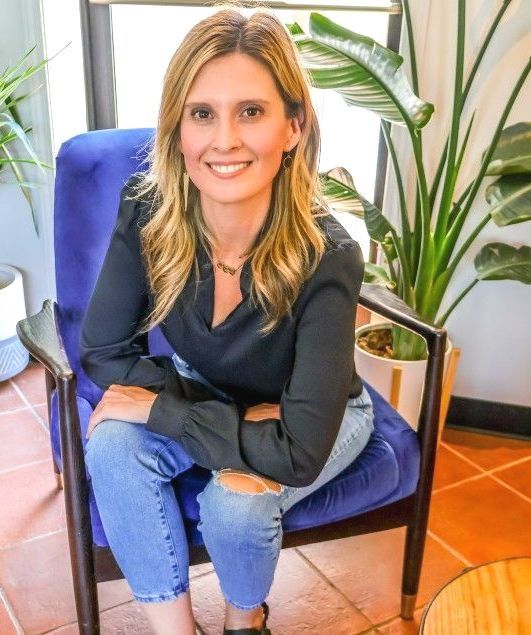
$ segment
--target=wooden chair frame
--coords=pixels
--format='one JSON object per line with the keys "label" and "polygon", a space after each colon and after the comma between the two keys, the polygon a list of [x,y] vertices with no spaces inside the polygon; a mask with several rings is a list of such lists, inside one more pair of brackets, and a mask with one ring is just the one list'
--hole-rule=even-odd
{"label": "wooden chair frame", "polygon": [[[53,388],[57,390],[63,475],[53,460],[59,488],[64,486],[67,527],[78,624],[81,635],[96,635],[100,633],[97,583],[124,578],[109,548],[94,546],[89,509],[89,487],[86,477],[84,455],[76,396],[76,376],[71,368],[65,352],[59,328],[56,301],[46,299],[40,312],[18,322],[17,333],[22,343],[36,360],[44,366],[49,420],[51,422],[51,397]],[[412,495],[368,512],[341,521],[302,530],[284,532],[282,548],[286,548],[390,529],[403,526],[407,526],[401,589],[401,618],[409,620],[413,618],[423,558],[437,445],[444,358],[446,343],[446,331],[423,321],[412,309],[386,288],[378,285],[364,284],[360,294],[359,305],[424,337],[428,348],[428,359],[417,435],[420,449],[420,473],[416,491]],[[205,546],[190,546],[190,565],[211,562]]]}

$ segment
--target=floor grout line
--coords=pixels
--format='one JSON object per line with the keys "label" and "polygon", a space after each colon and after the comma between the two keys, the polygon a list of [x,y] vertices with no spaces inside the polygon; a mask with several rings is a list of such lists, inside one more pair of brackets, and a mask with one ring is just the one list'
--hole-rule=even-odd
{"label": "floor grout line", "polygon": [[49,457],[45,459],[40,459],[35,461],[23,464],[10,468],[5,469],[0,471],[0,476],[11,473],[17,470],[30,467],[49,462],[50,458]]}
{"label": "floor grout line", "polygon": [[475,467],[485,474],[489,474],[494,471],[498,471],[529,460],[531,459],[531,455],[502,464],[502,465],[487,469],[483,467],[447,443],[442,442],[440,444],[466,462]]}
{"label": "floor grout line", "polygon": [[0,416],[10,415],[25,411],[30,409],[28,406],[24,405],[21,406],[13,409],[8,409],[0,411]]}
{"label": "floor grout line", "polygon": [[[49,432],[48,428],[40,417],[34,409],[32,404],[29,401],[23,392],[13,380],[9,380],[11,384],[15,390],[31,410],[33,415],[46,432]],[[38,404],[41,405],[43,404]]]}
{"label": "floor grout line", "polygon": [[431,530],[427,528],[427,535],[437,542],[453,555],[457,559],[464,563],[467,567],[475,565],[470,561],[460,552],[454,548],[448,543],[443,539]]}
{"label": "floor grout line", "polygon": [[[360,615],[371,624],[371,627],[356,634],[356,635],[360,635],[363,633],[368,632],[375,627],[371,620],[365,615],[363,611],[356,606],[353,601],[348,598],[326,575],[325,573],[302,552],[300,551],[298,547],[293,547],[294,551],[324,580],[326,584],[336,592]],[[398,616],[395,616],[391,619],[394,619]]]}
{"label": "floor grout line", "polygon": [[531,504],[531,498],[530,498],[504,481],[489,473],[490,478],[518,496],[527,502]]}
{"label": "floor grout line", "polygon": [[491,469],[490,472],[502,471],[503,470],[526,462],[531,461],[531,454],[530,456],[521,458],[503,465]]}
{"label": "floor grout line", "polygon": [[8,597],[4,589],[0,585],[0,601],[4,606],[9,617],[16,631],[17,635],[25,635],[25,632],[16,615],[13,607],[10,602]]}
{"label": "floor grout line", "polygon": [[440,445],[444,447],[448,450],[456,455],[469,464],[475,467],[481,471],[481,472],[485,472],[485,469],[476,463],[450,445],[446,443],[441,441]]}
{"label": "floor grout line", "polygon": [[35,536],[13,543],[5,545],[0,546],[0,552],[9,550],[19,546],[28,544],[44,538],[67,532],[66,525],[65,527],[42,534]]}
{"label": "floor grout line", "polygon": [[484,472],[479,474],[471,476],[466,478],[442,487],[432,490],[432,495],[436,495],[440,493],[460,486],[466,483],[473,481],[482,479],[490,475]]}
{"label": "floor grout line", "polygon": [[466,478],[442,487],[437,488],[432,490],[432,494],[436,494],[459,486],[465,483],[485,477],[489,477],[501,485],[505,487],[526,501],[531,503],[531,499],[523,493],[514,488],[504,481],[494,475],[494,473],[531,460],[531,457],[524,457],[508,463],[488,469],[483,468],[458,451],[444,443],[440,443],[450,451],[463,460],[480,470],[480,473]]}

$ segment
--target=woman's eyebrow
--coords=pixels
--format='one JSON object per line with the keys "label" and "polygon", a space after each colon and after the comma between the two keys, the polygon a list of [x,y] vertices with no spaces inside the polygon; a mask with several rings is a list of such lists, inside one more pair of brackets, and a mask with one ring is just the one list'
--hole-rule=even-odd
{"label": "woman's eyebrow", "polygon": [[[264,99],[247,99],[245,100],[241,100],[234,104],[237,107],[245,104],[252,103],[256,103],[264,105],[268,105],[272,102]],[[198,106],[205,107],[213,107],[207,102],[186,102],[184,108],[200,107]]]}

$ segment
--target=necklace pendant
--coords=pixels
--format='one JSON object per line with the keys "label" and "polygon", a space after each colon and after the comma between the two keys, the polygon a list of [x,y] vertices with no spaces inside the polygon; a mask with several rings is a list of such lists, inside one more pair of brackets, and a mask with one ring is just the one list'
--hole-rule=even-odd
{"label": "necklace pendant", "polygon": [[230,275],[234,275],[236,271],[236,269],[232,268],[225,264],[219,261],[218,260],[217,267],[222,269],[225,273],[229,273]]}

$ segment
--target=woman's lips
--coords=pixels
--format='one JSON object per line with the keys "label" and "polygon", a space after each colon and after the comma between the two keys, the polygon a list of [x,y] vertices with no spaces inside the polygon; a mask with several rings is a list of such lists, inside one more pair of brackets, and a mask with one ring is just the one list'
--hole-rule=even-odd
{"label": "woman's lips", "polygon": [[247,163],[247,165],[238,170],[229,172],[219,172],[212,168],[210,164],[206,163],[211,173],[218,177],[222,179],[229,179],[237,176],[241,174],[251,165],[252,161]]}

